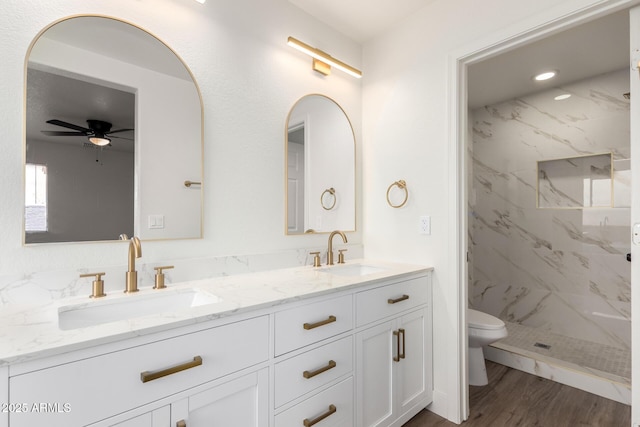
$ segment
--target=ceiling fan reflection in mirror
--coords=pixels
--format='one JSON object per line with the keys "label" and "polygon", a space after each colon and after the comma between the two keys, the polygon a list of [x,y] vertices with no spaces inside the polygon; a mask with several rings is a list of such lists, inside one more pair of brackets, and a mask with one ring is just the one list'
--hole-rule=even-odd
{"label": "ceiling fan reflection in mirror", "polygon": [[47,123],[74,130],[76,132],[68,131],[42,131],[43,134],[50,136],[86,136],[91,143],[98,146],[102,146],[111,145],[111,139],[114,138],[129,140],[133,140],[133,139],[115,135],[112,134],[129,131],[133,131],[135,129],[120,129],[111,131],[112,124],[105,121],[91,119],[87,120],[88,127],[84,127],[70,123],[55,119],[47,120]]}

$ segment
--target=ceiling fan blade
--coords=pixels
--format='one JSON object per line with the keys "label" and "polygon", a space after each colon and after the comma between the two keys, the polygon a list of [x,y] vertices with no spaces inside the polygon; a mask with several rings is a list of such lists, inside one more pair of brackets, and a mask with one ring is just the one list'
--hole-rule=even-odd
{"label": "ceiling fan blade", "polygon": [[109,134],[105,135],[109,138],[125,140],[131,141],[135,140],[133,138],[129,138],[125,137],[117,136]]}
{"label": "ceiling fan blade", "polygon": [[114,133],[130,131],[132,131],[135,129],[118,129],[120,130],[116,130],[107,132],[108,135],[110,135]]}
{"label": "ceiling fan blade", "polygon": [[87,136],[85,132],[80,132],[60,131],[40,131],[44,134],[50,136]]}
{"label": "ceiling fan blade", "polygon": [[47,123],[67,128],[76,130],[82,132],[88,133],[92,133],[93,132],[91,129],[83,127],[56,119],[51,119],[53,120],[49,120],[45,123]]}

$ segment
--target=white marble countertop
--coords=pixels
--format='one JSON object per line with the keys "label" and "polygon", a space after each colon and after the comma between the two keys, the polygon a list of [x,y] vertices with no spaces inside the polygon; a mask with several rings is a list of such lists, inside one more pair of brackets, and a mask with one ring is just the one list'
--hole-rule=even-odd
{"label": "white marble countertop", "polygon": [[[46,304],[11,306],[0,310],[0,366],[64,353],[89,347],[203,322],[223,317],[349,289],[353,287],[379,282],[391,278],[433,270],[429,267],[368,260],[354,260],[342,265],[315,268],[308,266],[221,277],[171,284],[164,290],[142,289],[134,294],[110,294],[103,298],[92,299],[87,296],[56,300]],[[87,307],[97,304],[110,304],[135,298],[143,298],[162,293],[175,293],[188,292],[192,288],[219,298],[221,302],[122,320],[74,329],[63,330],[59,328],[58,313],[72,306],[76,308]],[[364,275],[342,275],[336,269],[357,268],[359,264],[378,268]]]}

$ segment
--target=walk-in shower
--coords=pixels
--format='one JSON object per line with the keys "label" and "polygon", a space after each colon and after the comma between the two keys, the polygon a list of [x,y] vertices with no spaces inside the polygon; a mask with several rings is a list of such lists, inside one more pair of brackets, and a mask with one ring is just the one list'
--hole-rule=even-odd
{"label": "walk-in shower", "polygon": [[592,382],[591,388],[609,387],[606,396],[622,401],[630,400],[631,356],[631,295],[630,264],[627,259],[630,248],[630,135],[629,100],[623,96],[629,92],[629,70],[621,69],[495,104],[470,110],[469,121],[472,143],[468,144],[469,174],[468,188],[469,236],[469,306],[498,317],[506,322],[509,335],[487,352],[487,357],[547,376],[557,378],[576,374],[575,379],[564,381],[573,385]]}

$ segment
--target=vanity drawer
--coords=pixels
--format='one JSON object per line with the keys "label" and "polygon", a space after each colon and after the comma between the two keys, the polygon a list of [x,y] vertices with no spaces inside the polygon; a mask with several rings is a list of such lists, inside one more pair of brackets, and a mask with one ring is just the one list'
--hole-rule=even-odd
{"label": "vanity drawer", "polygon": [[427,303],[430,290],[428,283],[428,277],[421,277],[357,293],[356,296],[356,321],[358,327],[369,323]]}
{"label": "vanity drawer", "polygon": [[[119,351],[20,375],[10,378],[11,402],[18,404],[46,403],[59,405],[60,411],[14,413],[10,414],[10,426],[15,427],[43,425],[49,426],[80,426],[106,418],[267,360],[268,356],[269,316],[255,318]],[[196,366],[153,379],[155,373],[181,366]],[[143,372],[147,372],[147,382],[143,382]]]}
{"label": "vanity drawer", "polygon": [[339,340],[291,358],[275,365],[275,406],[278,407],[292,400],[351,372],[353,367],[353,338],[350,336]]}
{"label": "vanity drawer", "polygon": [[345,296],[310,304],[292,309],[279,312],[275,314],[275,355],[277,356],[349,330],[353,328],[353,307],[351,294]]}
{"label": "vanity drawer", "polygon": [[275,416],[275,427],[282,427],[301,426],[305,425],[303,420],[307,420],[311,423],[324,415],[327,417],[315,424],[319,427],[352,427],[354,423],[353,386],[353,376],[283,412]]}

